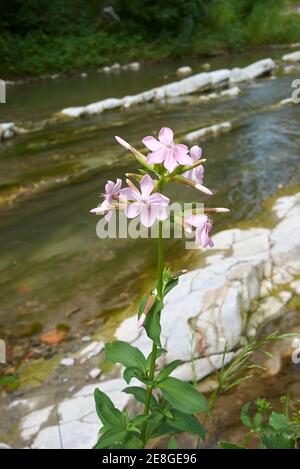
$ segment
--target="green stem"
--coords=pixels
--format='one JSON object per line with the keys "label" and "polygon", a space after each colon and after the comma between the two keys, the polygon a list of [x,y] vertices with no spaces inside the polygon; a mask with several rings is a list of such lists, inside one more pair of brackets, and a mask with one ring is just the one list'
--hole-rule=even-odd
{"label": "green stem", "polygon": [[[164,260],[164,254],[163,231],[163,226],[161,220],[159,223],[158,254],[158,269],[157,292],[157,299],[162,301],[163,295],[163,282]],[[152,382],[154,379],[157,354],[157,346],[153,341],[152,349],[150,367],[149,374],[149,378]],[[147,389],[146,402],[145,400],[144,414],[146,415],[149,413],[152,394],[153,389],[153,385],[149,385]],[[141,437],[144,448],[146,441],[145,442],[146,433],[146,422],[143,428]]]}

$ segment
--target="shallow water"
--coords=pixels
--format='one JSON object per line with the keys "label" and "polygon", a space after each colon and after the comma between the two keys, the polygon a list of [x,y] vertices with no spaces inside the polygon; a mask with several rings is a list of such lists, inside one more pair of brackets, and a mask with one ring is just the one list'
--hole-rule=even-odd
{"label": "shallow water", "polygon": [[[65,106],[85,104],[109,97],[118,97],[139,92],[175,79],[175,70],[180,64],[170,64],[145,66],[138,72],[123,71],[117,74],[105,75],[96,72],[89,74],[87,78],[73,77],[45,80],[8,87],[7,104],[1,106],[0,122],[11,120],[22,127],[36,129],[0,145],[0,325],[12,333],[20,326],[29,322],[39,321],[48,326],[67,321],[71,327],[90,317],[107,317],[114,309],[131,303],[134,295],[155,265],[154,240],[99,240],[95,233],[97,218],[90,215],[89,210],[97,205],[106,180],[115,178],[135,169],[137,164],[114,141],[114,135],[120,135],[139,147],[141,137],[156,131],[163,125],[172,127],[177,135],[218,122],[232,121],[235,129],[230,132],[203,142],[204,155],[207,159],[205,184],[214,190],[216,196],[208,203],[214,206],[228,206],[232,210],[230,214],[216,218],[215,230],[230,227],[240,220],[250,219],[259,213],[264,200],[282,187],[290,186],[300,181],[300,104],[276,110],[270,109],[272,105],[292,95],[291,84],[296,75],[280,76],[276,79],[257,80],[254,84],[241,86],[242,92],[239,97],[205,104],[192,97],[165,103],[150,104],[121,111],[114,111],[80,120],[56,123],[51,121],[39,130],[39,126]],[[212,69],[245,65],[270,54],[261,52],[241,57],[225,57],[211,60]],[[201,201],[200,195],[187,188],[173,186],[168,193],[173,199]],[[168,241],[167,254],[168,260],[176,261],[184,255],[184,241]],[[65,315],[78,306],[81,312],[70,319]],[[201,70],[201,63],[190,62],[196,72]],[[285,52],[272,53],[276,58]]]}

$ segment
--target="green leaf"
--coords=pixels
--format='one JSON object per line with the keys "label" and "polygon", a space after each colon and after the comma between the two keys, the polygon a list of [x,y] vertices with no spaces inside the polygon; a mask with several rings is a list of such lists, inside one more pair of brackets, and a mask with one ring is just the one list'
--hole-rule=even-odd
{"label": "green leaf", "polygon": [[143,446],[141,440],[137,435],[132,432],[129,432],[122,444],[122,449],[142,449]]}
{"label": "green leaf", "polygon": [[113,363],[120,363],[127,367],[136,367],[144,371],[146,371],[147,364],[146,359],[142,353],[138,348],[134,347],[127,343],[122,341],[114,341],[114,342],[106,344],[105,348],[106,354],[106,359]]}
{"label": "green leaf", "polygon": [[295,441],[293,438],[286,434],[282,433],[275,433],[277,434],[273,434],[267,435],[265,434],[261,435],[261,441],[266,449],[293,449],[295,445]]}
{"label": "green leaf", "polygon": [[173,419],[167,419],[167,423],[177,431],[186,432],[200,436],[203,441],[205,440],[206,429],[198,420],[195,416],[186,414],[173,408],[172,413]]}
{"label": "green leaf", "polygon": [[257,429],[259,428],[263,420],[262,414],[260,413],[256,413],[254,417],[254,422],[256,430]]}
{"label": "green leaf", "polygon": [[127,384],[129,384],[132,378],[136,378],[145,384],[149,384],[151,382],[150,381],[145,375],[145,373],[138,368],[136,367],[128,367],[130,368],[126,368],[123,373],[123,377]]}
{"label": "green leaf", "polygon": [[272,412],[269,418],[269,423],[274,430],[278,432],[288,431],[292,431],[291,425],[288,418],[283,414],[278,413],[276,412]]}
{"label": "green leaf", "polygon": [[203,395],[194,388],[191,384],[183,382],[177,379],[172,377],[168,377],[157,385],[161,389],[166,400],[170,402],[175,408],[184,413],[191,414],[203,411],[209,413],[207,403]]}
{"label": "green leaf", "polygon": [[160,313],[164,305],[163,301],[156,299],[154,303],[150,309],[147,315],[144,323],[144,327],[146,331],[148,337],[159,347],[161,347],[160,338],[161,331],[160,318]]}
{"label": "green leaf", "polygon": [[167,447],[167,449],[177,449],[177,443],[175,438],[173,437],[171,437],[168,442]]}
{"label": "green leaf", "polygon": [[243,424],[248,427],[251,428],[252,424],[251,425],[251,420],[249,414],[249,408],[251,403],[249,402],[242,407],[240,415],[240,418]]}
{"label": "green leaf", "polygon": [[114,428],[110,430],[101,435],[97,443],[94,448],[94,449],[98,449],[113,448],[117,446],[121,445],[127,434],[127,431]]}
{"label": "green leaf", "polygon": [[118,427],[120,430],[120,426],[122,426],[122,413],[115,407],[113,403],[107,395],[102,392],[98,389],[95,389],[94,394],[95,401],[96,405],[96,410],[99,417],[103,425],[106,425],[110,427]]}
{"label": "green leaf", "polygon": [[168,281],[164,287],[163,292],[163,296],[166,296],[173,288],[177,286],[179,280],[178,276],[177,278],[172,278]]}
{"label": "green leaf", "polygon": [[171,362],[160,371],[157,377],[157,382],[161,382],[162,381],[170,375],[178,366],[182,364],[182,361],[180,360],[176,360],[172,362]]}
{"label": "green leaf", "polygon": [[[147,391],[144,389],[137,386],[132,386],[124,389],[121,391],[127,394],[132,394],[138,402],[140,402],[145,405],[146,401]],[[150,409],[153,411],[161,407],[159,404],[156,400],[152,394],[150,404]]]}
{"label": "green leaf", "polygon": [[219,445],[222,449],[246,449],[246,448],[237,444],[225,441],[221,441],[220,440]]}

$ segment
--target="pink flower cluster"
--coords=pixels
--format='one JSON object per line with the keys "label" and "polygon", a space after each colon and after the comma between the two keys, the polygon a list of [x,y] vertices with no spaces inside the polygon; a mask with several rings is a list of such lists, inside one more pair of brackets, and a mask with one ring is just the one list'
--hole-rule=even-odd
{"label": "pink flower cluster", "polygon": [[[156,165],[162,165],[165,171],[166,177],[174,178],[175,181],[190,185],[207,194],[212,195],[211,191],[203,185],[204,173],[204,168],[201,164],[202,149],[196,145],[189,149],[186,145],[174,143],[173,130],[164,126],[159,132],[157,139],[152,136],[145,136],[142,141],[150,153],[145,157],[119,136],[115,139],[128,150],[132,151],[145,166],[155,172]],[[113,211],[123,209],[125,216],[131,219],[139,216],[142,226],[151,227],[156,220],[164,220],[168,218],[168,207],[170,202],[169,198],[160,193],[157,189],[158,181],[151,178],[149,174],[145,174],[142,178],[138,176],[140,188],[136,187],[131,180],[127,179],[127,187],[122,188],[122,180],[117,178],[116,182],[108,181],[105,187],[104,199],[100,206],[91,210],[92,213],[104,215],[106,221],[110,221]],[[196,215],[192,214],[184,217],[183,226],[186,231],[191,232],[195,227],[195,243],[201,247],[214,246],[209,234],[213,225],[208,215]],[[214,212],[227,211],[227,209],[207,209]]]}

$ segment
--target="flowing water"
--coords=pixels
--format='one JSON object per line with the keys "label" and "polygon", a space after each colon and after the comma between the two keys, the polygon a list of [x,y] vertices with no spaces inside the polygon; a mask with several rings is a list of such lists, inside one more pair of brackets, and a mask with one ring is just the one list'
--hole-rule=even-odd
{"label": "flowing water", "polygon": [[[170,102],[144,105],[126,110],[108,112],[84,119],[62,122],[49,118],[64,107],[82,105],[109,97],[120,97],[175,80],[175,71],[180,64],[170,64],[145,66],[138,72],[128,71],[107,75],[91,72],[86,78],[70,77],[30,82],[8,88],[7,103],[0,108],[0,122],[11,121],[31,131],[0,144],[0,321],[3,330],[13,335],[19,326],[37,321],[48,327],[64,322],[77,325],[90,318],[103,318],[116,313],[116,309],[132,302],[133,296],[155,265],[154,240],[113,239],[101,240],[96,237],[95,230],[97,219],[89,214],[89,210],[97,205],[106,179],[114,179],[136,168],[136,163],[114,140],[114,135],[120,135],[138,147],[142,137],[157,131],[162,126],[171,126],[177,135],[219,122],[232,121],[235,127],[231,132],[203,142],[204,155],[207,159],[205,185],[215,190],[215,198],[208,202],[213,206],[228,206],[232,210],[229,215],[217,217],[215,230],[233,226],[238,221],[252,218],[260,212],[263,201],[282,187],[290,186],[300,181],[300,104],[274,110],[272,106],[292,94],[291,82],[297,75],[282,75],[275,79],[260,79],[249,85],[243,85],[240,97],[200,104],[194,96]],[[241,57],[224,57],[211,60],[212,69],[229,68],[246,65],[270,54],[261,52]],[[175,186],[169,190],[169,196],[183,200],[200,200],[200,194],[194,194],[192,189]],[[168,241],[167,255],[169,260],[175,261],[184,255],[184,241]],[[190,63],[196,72],[201,70],[201,62]],[[76,309],[80,310],[70,320],[67,315]],[[272,56],[283,55],[282,50]]]}

